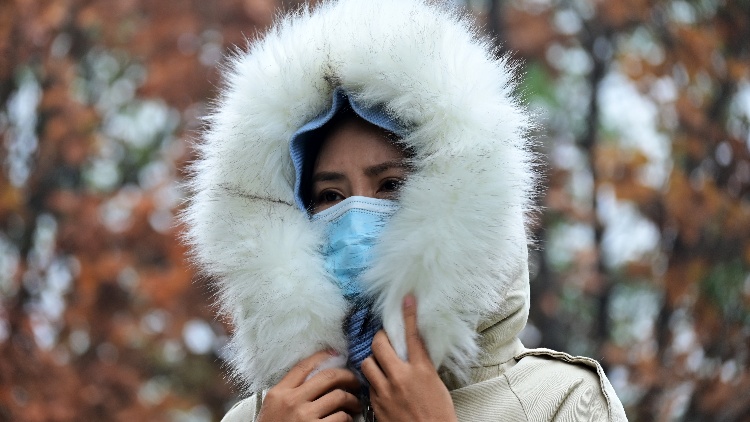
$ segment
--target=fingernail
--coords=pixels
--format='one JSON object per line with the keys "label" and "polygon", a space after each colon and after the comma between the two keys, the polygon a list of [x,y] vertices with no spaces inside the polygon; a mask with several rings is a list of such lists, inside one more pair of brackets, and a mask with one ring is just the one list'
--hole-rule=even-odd
{"label": "fingernail", "polygon": [[404,298],[403,302],[403,306],[406,307],[411,307],[415,305],[416,301],[416,300],[413,294],[407,294]]}
{"label": "fingernail", "polygon": [[336,357],[340,355],[338,351],[334,349],[328,349],[327,351],[329,355]]}

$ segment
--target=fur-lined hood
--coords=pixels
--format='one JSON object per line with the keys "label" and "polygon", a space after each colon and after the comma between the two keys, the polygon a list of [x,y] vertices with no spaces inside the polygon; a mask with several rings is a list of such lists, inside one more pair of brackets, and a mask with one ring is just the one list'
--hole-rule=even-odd
{"label": "fur-lined hood", "polygon": [[402,296],[412,291],[417,297],[419,327],[434,363],[457,376],[465,375],[470,366],[515,343],[528,315],[527,237],[525,223],[535,189],[534,160],[527,136],[530,118],[514,97],[514,76],[505,61],[496,59],[490,42],[478,36],[471,24],[454,10],[420,0],[343,0],[323,2],[312,10],[303,10],[281,19],[267,35],[233,57],[225,72],[225,85],[198,148],[199,158],[192,167],[191,199],[183,217],[197,266],[217,283],[221,308],[236,327],[229,346],[233,373],[249,393],[274,385],[296,362],[323,348],[347,349],[342,324],[349,305],[323,268],[322,233],[295,204],[293,190],[295,177],[289,151],[289,139],[299,127],[330,107],[333,89],[340,86],[364,105],[381,104],[410,131],[402,141],[415,152],[416,169],[400,191],[401,207],[389,223],[375,249],[376,264],[363,275],[394,347],[403,358],[406,354],[401,309]]}

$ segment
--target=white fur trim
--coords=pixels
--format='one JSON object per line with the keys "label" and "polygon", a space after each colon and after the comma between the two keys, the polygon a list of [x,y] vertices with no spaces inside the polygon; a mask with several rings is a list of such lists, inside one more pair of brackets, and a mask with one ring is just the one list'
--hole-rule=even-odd
{"label": "white fur trim", "polygon": [[231,342],[233,372],[251,392],[274,385],[296,362],[328,346],[344,354],[346,345],[341,326],[347,304],[323,270],[319,251],[321,236],[303,212],[293,207],[294,175],[288,148],[289,138],[298,127],[329,107],[332,90],[339,84],[365,104],[382,104],[413,131],[403,141],[415,150],[417,169],[401,191],[402,208],[395,214],[375,251],[379,259],[366,276],[392,342],[401,356],[406,356],[401,317],[401,300],[408,291],[417,294],[420,330],[434,362],[462,375],[477,356],[475,327],[496,313],[512,276],[526,263],[526,236],[524,222],[534,188],[533,158],[527,142],[528,114],[513,98],[513,74],[503,60],[495,60],[489,45],[454,11],[418,0],[343,0],[323,3],[312,12],[304,10],[282,19],[268,35],[251,45],[248,53],[235,55],[228,69],[226,87],[209,121],[190,182],[194,195],[183,216],[196,263],[206,274],[216,278],[223,312],[232,317],[236,330]]}

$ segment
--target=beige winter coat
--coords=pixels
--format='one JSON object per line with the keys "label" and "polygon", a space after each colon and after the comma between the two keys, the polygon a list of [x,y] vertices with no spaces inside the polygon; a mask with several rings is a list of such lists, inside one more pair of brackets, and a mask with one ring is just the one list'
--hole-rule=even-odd
{"label": "beige winter coat", "polygon": [[[576,358],[566,354],[542,349],[529,349],[503,364],[477,368],[472,371],[472,384],[450,390],[458,420],[462,422],[517,421],[627,421],[622,407],[613,390],[597,362],[587,358]],[[262,402],[256,395],[236,404],[221,421],[226,422],[245,422],[254,421]],[[355,421],[362,422],[363,418],[359,416]]]}
{"label": "beige winter coat", "polygon": [[[471,367],[471,382],[463,386],[448,373],[440,374],[451,393],[458,420],[462,422],[523,421],[537,422],[548,421],[605,421],[616,422],[627,421],[623,408],[606,376],[597,361],[583,357],[573,357],[567,354],[546,349],[525,349],[515,335],[518,326],[526,324],[527,285],[524,274],[513,284],[513,289],[506,298],[511,305],[510,312],[493,319],[494,325],[482,328],[479,342],[483,351],[480,361],[481,366]],[[262,403],[262,397],[255,395],[234,405],[222,422],[245,422],[254,421]],[[361,416],[356,421],[363,421]]]}

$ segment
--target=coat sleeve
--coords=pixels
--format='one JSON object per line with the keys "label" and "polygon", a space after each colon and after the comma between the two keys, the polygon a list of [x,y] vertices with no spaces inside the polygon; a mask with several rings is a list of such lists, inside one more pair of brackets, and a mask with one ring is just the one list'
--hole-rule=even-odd
{"label": "coat sleeve", "polygon": [[524,353],[518,357],[518,364],[505,375],[511,388],[524,410],[529,421],[600,421],[621,422],[628,421],[622,405],[598,362],[589,358],[573,357],[563,353],[542,349],[538,349]]}

